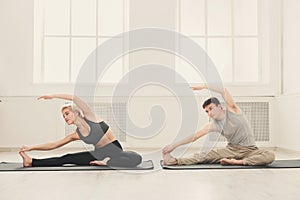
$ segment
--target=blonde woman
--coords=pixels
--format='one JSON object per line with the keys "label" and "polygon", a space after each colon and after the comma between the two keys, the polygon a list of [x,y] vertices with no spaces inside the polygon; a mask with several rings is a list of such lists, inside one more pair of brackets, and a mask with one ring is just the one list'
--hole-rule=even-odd
{"label": "blonde woman", "polygon": [[[54,94],[52,95],[45,95],[38,98],[39,99],[54,99],[54,98],[73,101],[76,106],[68,105],[62,107],[61,111],[65,122],[69,125],[73,124],[77,127],[76,131],[62,139],[57,141],[39,145],[29,146],[24,146],[20,149],[19,153],[23,160],[23,167],[48,166],[61,166],[65,164],[86,165],[103,165],[121,167],[134,167],[140,164],[143,158],[137,153],[129,151],[123,151],[122,146],[115,137],[112,130],[109,127],[103,120],[103,119],[96,115],[85,102],[76,96],[65,94]],[[63,155],[65,156],[40,159],[32,158],[25,153],[26,151],[39,150],[52,150],[60,147],[75,140],[81,140],[87,144],[91,144],[95,147],[93,151],[88,151]]]}

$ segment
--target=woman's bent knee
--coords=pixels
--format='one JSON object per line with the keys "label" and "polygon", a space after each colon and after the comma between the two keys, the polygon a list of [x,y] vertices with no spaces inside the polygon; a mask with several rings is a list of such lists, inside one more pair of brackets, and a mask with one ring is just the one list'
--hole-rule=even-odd
{"label": "woman's bent knee", "polygon": [[137,153],[133,152],[132,157],[132,161],[134,165],[139,165],[142,161],[142,156]]}
{"label": "woman's bent knee", "polygon": [[142,156],[135,152],[133,152],[129,151],[131,152],[126,152],[129,159],[130,164],[131,166],[135,166],[139,165],[142,161]]}

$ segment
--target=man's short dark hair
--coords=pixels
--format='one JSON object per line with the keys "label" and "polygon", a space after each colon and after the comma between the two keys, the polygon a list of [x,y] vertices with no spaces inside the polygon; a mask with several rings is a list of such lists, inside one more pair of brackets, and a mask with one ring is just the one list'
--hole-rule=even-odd
{"label": "man's short dark hair", "polygon": [[203,109],[207,106],[212,103],[216,105],[216,106],[220,105],[220,101],[215,97],[212,97],[208,99],[203,103],[203,106],[202,104]]}

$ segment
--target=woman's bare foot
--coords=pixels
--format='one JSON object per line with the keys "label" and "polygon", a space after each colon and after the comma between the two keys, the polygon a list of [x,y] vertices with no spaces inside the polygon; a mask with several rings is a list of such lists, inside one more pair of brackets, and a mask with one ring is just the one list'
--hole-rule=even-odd
{"label": "woman's bare foot", "polygon": [[99,160],[91,161],[90,164],[93,165],[106,166],[108,161],[111,159],[108,157],[104,158],[103,160]]}
{"label": "woman's bare foot", "polygon": [[170,153],[163,153],[163,164],[166,165],[177,165],[178,163],[176,158],[172,157]]}
{"label": "woman's bare foot", "polygon": [[244,165],[244,164],[243,160],[239,160],[233,159],[224,158],[220,160],[221,165]]}
{"label": "woman's bare foot", "polygon": [[24,151],[20,151],[19,153],[23,160],[23,166],[26,167],[31,167],[32,165],[32,158],[27,155]]}

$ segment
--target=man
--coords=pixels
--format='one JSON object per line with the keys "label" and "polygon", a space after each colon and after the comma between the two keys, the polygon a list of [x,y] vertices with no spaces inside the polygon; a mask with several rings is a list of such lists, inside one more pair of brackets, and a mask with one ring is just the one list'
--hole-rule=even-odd
{"label": "man", "polygon": [[[203,103],[203,108],[210,118],[210,122],[204,125],[203,128],[194,134],[178,142],[169,145],[163,148],[163,163],[166,165],[185,165],[207,163],[219,163],[223,165],[265,165],[274,161],[275,155],[271,152],[259,149],[256,145],[253,133],[249,123],[244,116],[241,110],[237,105],[230,94],[227,89],[221,90],[209,88],[213,91],[220,93],[225,101],[226,105],[226,110],[223,109],[218,99],[214,97],[207,100]],[[227,148],[217,149],[213,149],[206,153],[196,153],[190,157],[174,158],[170,153],[179,146],[193,142],[210,132],[219,132],[227,139],[228,143]],[[194,90],[198,90],[209,89],[204,85],[191,88]]]}

